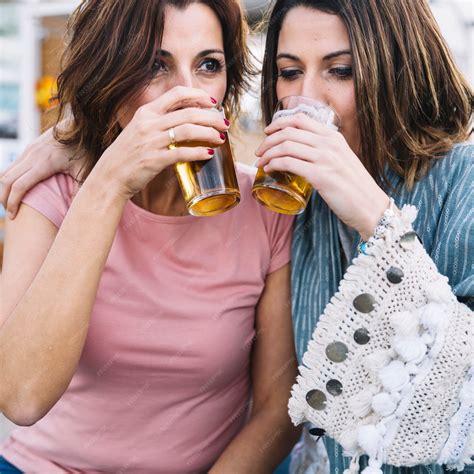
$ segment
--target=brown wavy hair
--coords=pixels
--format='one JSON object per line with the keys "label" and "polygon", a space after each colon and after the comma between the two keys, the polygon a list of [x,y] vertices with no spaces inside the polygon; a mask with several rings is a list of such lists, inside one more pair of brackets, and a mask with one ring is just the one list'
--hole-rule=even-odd
{"label": "brown wavy hair", "polygon": [[277,73],[276,60],[279,34],[286,14],[293,8],[303,6],[338,15],[347,27],[352,50],[354,82],[362,149],[360,159],[371,174],[380,184],[387,183],[385,173],[386,165],[403,178],[409,188],[427,172],[433,159],[445,155],[456,143],[466,141],[472,132],[473,92],[456,65],[426,0],[277,0],[269,14],[266,23],[268,28],[262,78],[262,104],[264,119],[269,124],[277,101],[276,90]]}
{"label": "brown wavy hair", "polygon": [[[249,77],[254,74],[246,41],[248,26],[239,0],[84,0],[75,11],[68,22],[69,40],[62,58],[61,71],[58,80],[59,118],[53,131],[56,140],[77,150],[76,157],[86,156],[82,174],[82,181],[86,178],[103,153],[114,142],[121,130],[116,116],[119,108],[126,102],[140,93],[153,80],[153,68],[157,52],[160,48],[165,18],[164,11],[167,5],[182,9],[193,3],[201,3],[211,8],[219,19],[223,33],[227,72],[227,88],[224,100],[225,107],[234,115],[238,114],[240,95],[249,87]],[[69,116],[65,130],[60,130],[59,121]]]}

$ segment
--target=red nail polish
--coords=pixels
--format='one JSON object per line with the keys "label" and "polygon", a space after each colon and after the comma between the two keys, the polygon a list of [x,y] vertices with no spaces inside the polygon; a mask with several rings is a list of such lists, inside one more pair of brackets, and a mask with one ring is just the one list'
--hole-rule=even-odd
{"label": "red nail polish", "polygon": [[221,140],[225,140],[226,139],[226,135],[224,133],[220,133],[220,136]]}
{"label": "red nail polish", "polygon": [[224,123],[227,125],[225,126],[229,126],[230,125],[230,121],[226,119],[224,119]]}
{"label": "red nail polish", "polygon": [[210,99],[213,104],[217,104],[217,100],[212,97]]}
{"label": "red nail polish", "polygon": [[212,149],[208,149],[208,154],[212,156],[214,155],[215,151]]}

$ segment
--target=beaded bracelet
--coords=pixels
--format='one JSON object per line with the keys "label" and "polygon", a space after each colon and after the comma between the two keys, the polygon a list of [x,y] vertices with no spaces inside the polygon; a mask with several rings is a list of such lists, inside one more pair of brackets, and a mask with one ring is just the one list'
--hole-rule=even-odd
{"label": "beaded bracelet", "polygon": [[360,241],[357,247],[358,252],[367,255],[367,249],[373,245],[375,241],[383,237],[384,236],[391,221],[395,215],[395,204],[393,198],[390,198],[390,203],[388,208],[384,212],[376,228],[373,235],[366,241]]}

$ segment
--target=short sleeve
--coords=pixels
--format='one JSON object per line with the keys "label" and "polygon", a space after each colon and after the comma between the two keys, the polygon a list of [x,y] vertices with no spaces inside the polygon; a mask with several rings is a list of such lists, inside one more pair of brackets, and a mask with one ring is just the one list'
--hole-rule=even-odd
{"label": "short sleeve", "polygon": [[23,197],[22,202],[26,204],[39,212],[51,221],[55,226],[60,227],[66,215],[72,201],[74,190],[74,180],[70,176],[63,174],[57,174],[39,183],[34,187]]}
{"label": "short sleeve", "polygon": [[269,226],[269,239],[271,250],[270,266],[269,267],[268,273],[274,272],[291,261],[291,247],[293,232],[294,217],[267,211],[271,214]]}

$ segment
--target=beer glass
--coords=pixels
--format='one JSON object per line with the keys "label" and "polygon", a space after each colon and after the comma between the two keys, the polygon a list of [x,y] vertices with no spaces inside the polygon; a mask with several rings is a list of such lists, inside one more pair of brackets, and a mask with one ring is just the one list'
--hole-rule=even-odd
{"label": "beer glass", "polygon": [[[207,143],[195,142],[183,142],[170,145],[170,148],[181,146],[202,146],[214,149],[214,156],[208,160],[178,163],[174,167],[188,211],[193,216],[214,216],[230,210],[240,202],[240,193],[234,163],[232,150],[228,135],[226,132],[226,140],[219,148]],[[225,118],[222,107],[218,107],[214,110]]]}
{"label": "beer glass", "polygon": [[[274,171],[266,174],[263,169],[259,167],[252,190],[252,195],[259,203],[276,212],[289,215],[296,215],[302,213],[307,205],[313,189],[306,179],[287,172]],[[335,113],[326,105],[315,100],[300,96],[288,96],[278,102],[272,122],[283,116],[294,115],[302,112],[317,121],[337,130],[338,119]]]}

